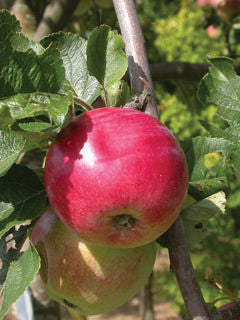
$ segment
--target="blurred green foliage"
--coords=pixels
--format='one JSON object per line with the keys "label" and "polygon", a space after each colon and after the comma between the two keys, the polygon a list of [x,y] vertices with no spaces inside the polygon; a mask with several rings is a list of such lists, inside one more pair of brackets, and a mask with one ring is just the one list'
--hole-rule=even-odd
{"label": "blurred green foliage", "polygon": [[[208,55],[213,56],[223,55],[226,51],[225,39],[223,33],[219,35],[217,39],[209,37],[206,29],[208,22],[204,10],[197,5],[195,0],[183,0],[178,2],[178,6],[171,7],[168,14],[156,19],[152,26],[155,37],[153,44],[155,48],[155,52],[158,51],[158,61],[174,61],[206,63]],[[199,120],[205,120],[209,121],[213,119],[215,111],[214,107],[205,107],[199,103],[196,106],[196,95],[198,82],[190,81],[180,81],[176,82],[174,80],[170,82],[172,87],[169,93],[168,87],[169,83],[156,84],[157,96],[161,106],[160,110],[161,117],[161,121],[171,128],[177,138],[181,140],[206,133],[201,127]],[[189,96],[194,96],[195,102],[192,98],[181,101],[179,95],[187,90]]]}
{"label": "blurred green foliage", "polygon": [[[193,264],[204,298],[207,303],[222,297],[240,296],[240,280],[239,275],[240,271],[239,254],[240,239],[234,232],[234,221],[231,217],[230,213],[209,220],[209,227],[211,230],[211,234],[204,240],[191,248],[191,255]],[[181,294],[178,288],[177,282],[172,272],[170,274],[168,266],[162,271],[155,274],[155,284],[157,296],[160,300],[168,300],[173,301],[173,308],[181,314],[185,320],[185,312],[186,312]],[[218,307],[224,302],[220,301],[215,306]],[[167,254],[166,248],[161,250]],[[223,288],[223,293],[221,288]]]}
{"label": "blurred green foliage", "polygon": [[214,56],[223,54],[225,48],[224,37],[220,34],[217,39],[211,38],[208,36],[205,27],[207,22],[205,14],[195,1],[189,0],[183,0],[178,12],[165,18],[160,18],[155,21],[154,28],[157,36],[154,44],[157,48],[160,54],[164,59],[164,61],[181,61],[194,63],[195,62],[207,62],[207,55]]}

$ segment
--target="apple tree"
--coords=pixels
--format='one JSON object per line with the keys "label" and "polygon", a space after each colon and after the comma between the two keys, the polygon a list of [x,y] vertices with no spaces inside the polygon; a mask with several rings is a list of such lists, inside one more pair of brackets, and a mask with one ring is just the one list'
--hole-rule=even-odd
{"label": "apple tree", "polygon": [[[24,292],[39,271],[48,288],[48,294],[69,309],[73,318],[79,319],[84,315],[104,312],[120,305],[136,293],[147,279],[152,271],[157,245],[168,249],[171,269],[175,274],[190,319],[236,319],[240,315],[238,298],[224,291],[226,298],[235,301],[228,310],[217,310],[212,307],[219,297],[218,292],[210,308],[205,302],[189,254],[191,247],[203,241],[209,234],[209,221],[222,215],[225,211],[225,201],[231,190],[229,175],[239,182],[240,172],[239,133],[240,129],[239,94],[240,81],[231,58],[235,58],[237,31],[226,22],[226,13],[230,17],[235,11],[224,9],[220,0],[212,5],[227,31],[229,57],[215,57],[208,60],[209,65],[201,65],[205,74],[198,86],[197,93],[198,106],[214,106],[222,125],[217,120],[200,122],[205,134],[180,140],[182,151],[172,134],[164,127],[165,136],[159,134],[159,111],[156,100],[142,32],[133,0],[112,0],[122,35],[107,25],[99,25],[88,34],[87,39],[79,34],[60,31],[63,15],[52,14],[64,9],[71,14],[77,9],[80,16],[92,6],[94,11],[97,6],[108,7],[113,5],[107,1],[95,1],[91,3],[81,1],[56,1],[43,9],[39,7],[36,17],[37,29],[31,39],[22,33],[19,21],[7,10],[0,10],[0,116],[0,176],[1,295],[0,319],[4,318],[9,308]],[[147,240],[133,245],[133,239],[123,248],[109,248],[102,236],[110,236],[108,227],[98,238],[91,219],[82,219],[83,209],[77,211],[84,199],[86,216],[92,209],[101,212],[111,203],[111,218],[115,217],[117,200],[124,197],[124,214],[117,213],[118,220],[113,219],[121,241],[129,236],[128,229],[138,231],[132,208],[127,207],[126,203],[140,204],[138,197],[144,199],[141,210],[151,205],[156,197],[160,208],[164,200],[163,211],[150,209],[148,214],[163,219],[165,214],[164,228],[155,234],[156,218],[155,225],[147,226],[147,218],[141,222],[139,229],[147,231]],[[113,132],[109,131],[117,110],[122,114],[137,114],[141,120],[125,141],[122,133],[131,131],[131,121],[120,118]],[[145,162],[139,158],[127,169],[119,164],[131,155],[139,155],[146,143]],[[53,150],[59,138],[63,143],[63,158],[58,149],[46,158],[49,148]],[[97,174],[84,176],[89,167],[94,167],[97,155],[100,163]],[[27,161],[36,152],[40,153],[41,165],[34,166]],[[73,177],[72,171],[80,164],[83,174]],[[89,307],[85,300],[99,302],[98,308]],[[99,107],[112,107],[111,116],[107,115]],[[50,204],[62,219],[63,224],[49,208]],[[106,190],[94,192],[98,184],[102,189],[107,180]],[[154,123],[151,128],[144,122],[145,117]],[[105,226],[97,215],[100,231]],[[103,160],[107,153],[108,164],[103,167]],[[77,143],[79,149],[74,151],[74,159],[71,150]],[[72,200],[72,214],[66,214]],[[64,210],[59,215],[61,203],[65,204]],[[188,65],[187,73],[197,67]],[[188,196],[183,206],[188,182]],[[101,129],[101,121],[105,123],[107,129]],[[139,143],[131,144],[136,135]],[[137,280],[132,281],[130,269]],[[82,124],[76,130],[78,118]],[[189,93],[189,86],[181,87]],[[162,160],[162,153],[170,155]],[[67,177],[63,175],[65,168],[68,172]],[[30,1],[33,11],[35,1]],[[91,134],[96,136],[91,144]],[[76,287],[76,281],[80,279],[80,285]],[[91,244],[93,233],[95,244]],[[122,279],[128,271],[128,278]],[[188,168],[188,181],[185,162]],[[181,70],[180,78],[185,76]],[[109,143],[115,147],[110,150]],[[45,23],[51,18],[51,24]],[[167,141],[162,150],[163,141]],[[96,118],[88,115],[97,114]]]}

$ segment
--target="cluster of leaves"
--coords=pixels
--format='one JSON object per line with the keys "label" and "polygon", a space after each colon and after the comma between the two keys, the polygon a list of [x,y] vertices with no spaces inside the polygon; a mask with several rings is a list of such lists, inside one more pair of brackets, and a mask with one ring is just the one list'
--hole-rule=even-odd
{"label": "cluster of leaves", "polygon": [[[198,102],[195,108],[193,102],[187,97],[188,100],[182,101],[182,99],[179,99],[177,94],[171,94],[167,92],[163,92],[161,98],[161,105],[159,106],[160,114],[160,121],[169,127],[172,131],[177,137],[179,141],[183,141],[191,137],[200,136],[206,136],[207,134],[206,130],[201,126],[201,121],[210,122],[214,119],[216,112],[216,108],[214,105],[206,106],[199,112],[200,107]],[[181,88],[177,87],[179,92],[182,88],[183,84],[187,90],[192,90],[192,94],[196,94],[196,87],[195,83],[185,84],[182,80]],[[159,88],[159,92],[162,92],[162,88]],[[219,120],[218,122],[219,126],[221,125]]]}
{"label": "cluster of leaves", "polygon": [[[234,232],[234,222],[229,214],[221,214],[209,219],[206,225],[208,230],[207,237],[200,242],[196,243],[191,246],[191,255],[192,261],[196,275],[198,281],[203,295],[209,309],[214,305],[217,307],[234,299],[239,299],[240,294],[239,267],[239,247],[240,243],[239,238]],[[177,282],[173,274],[169,273],[169,266],[167,265],[160,272],[156,272],[154,277],[155,288],[159,300],[168,300],[173,302],[173,309],[183,315],[183,318],[187,317],[183,299],[179,291]],[[167,251],[162,250],[162,254],[167,256]],[[219,299],[225,299],[223,300],[215,301]]]}
{"label": "cluster of leaves", "polygon": [[178,12],[167,17],[156,20],[155,25],[155,31],[157,35],[155,42],[155,46],[158,48],[160,56],[163,57],[164,61],[170,61],[199,62],[207,62],[207,56],[210,52],[212,57],[224,53],[225,45],[225,40],[223,35],[220,35],[217,40],[213,39],[208,36],[205,28],[206,24],[206,17],[203,11],[194,0],[182,0]]}
{"label": "cluster of leaves", "polygon": [[[207,57],[210,53],[211,56],[219,56],[227,53],[224,32],[219,35],[217,39],[208,37],[206,27],[208,24],[208,18],[203,10],[199,6],[195,0],[174,1],[171,6],[166,5],[161,16],[155,18],[155,22],[152,26],[151,35],[153,45],[149,47],[148,54],[155,62],[164,61],[179,61],[197,63],[204,62],[208,62]],[[200,104],[197,98],[197,93],[198,81],[177,81],[173,79],[172,81],[167,81],[155,84],[157,99],[160,101],[161,121],[170,127],[173,132],[175,133],[179,140],[206,134],[200,123],[201,120],[210,121],[214,116],[216,109],[213,105],[209,106],[204,106]],[[222,125],[221,120],[218,125]]]}
{"label": "cluster of leaves", "polygon": [[[0,41],[1,45],[0,80],[0,210],[0,236],[2,240],[0,256],[1,261],[0,276],[2,304],[0,310],[0,319],[7,312],[9,305],[21,295],[33,278],[39,267],[39,258],[34,248],[30,244],[30,249],[24,251],[22,247],[27,231],[31,226],[30,222],[38,218],[48,205],[44,187],[39,175],[28,167],[16,163],[21,155],[35,149],[41,149],[45,151],[58,132],[73,118],[75,110],[81,113],[85,107],[90,108],[91,104],[102,94],[108,103],[124,103],[128,96],[124,93],[124,98],[109,94],[120,83],[122,87],[127,88],[121,79],[127,70],[127,58],[123,51],[124,44],[121,37],[107,26],[102,26],[93,30],[87,41],[79,35],[58,33],[46,37],[38,44],[31,41],[21,33],[19,24],[15,17],[6,11],[0,11]],[[14,253],[6,256],[7,241],[6,237],[10,235],[14,242]],[[25,233],[19,226],[27,222]],[[18,285],[15,279],[19,279]],[[12,285],[13,278],[15,283]]]}
{"label": "cluster of leaves", "polygon": [[[155,46],[150,47],[149,52],[150,58],[154,53],[154,60],[159,61],[165,61],[204,62],[208,62],[207,57],[209,55],[213,56],[229,55],[229,45],[233,51],[235,44],[236,54],[238,49],[237,31],[239,28],[239,20],[235,18],[231,31],[229,28],[232,21],[228,21],[227,26],[215,16],[214,10],[205,10],[198,5],[196,0],[182,0],[180,1],[175,1],[169,6],[166,5],[161,16],[154,18],[156,22],[152,28],[151,36]],[[198,135],[206,134],[200,124],[201,120],[207,121],[211,121],[215,113],[216,108],[212,105],[209,106],[193,103],[192,99],[184,100],[178,95],[180,91],[188,91],[188,96],[197,96],[197,89],[198,83],[178,81],[172,81],[169,86],[169,83],[162,85],[156,84],[156,90],[158,98],[162,107],[161,114],[161,120],[170,127],[180,140]],[[217,24],[221,31],[217,38],[212,38],[208,36],[206,28],[210,24]],[[218,125],[222,126],[222,121],[218,121]],[[225,42],[228,38],[228,44]]]}
{"label": "cluster of leaves", "polygon": [[217,105],[217,115],[226,121],[227,125],[226,129],[220,129],[211,124],[203,123],[212,137],[218,141],[225,144],[226,153],[231,155],[231,165],[238,175],[240,172],[240,164],[239,160],[240,156],[240,126],[239,89],[240,81],[239,76],[237,76],[234,70],[234,65],[232,60],[225,58],[216,58],[211,60],[211,67],[208,74],[204,77],[200,84],[199,91],[199,99],[205,104],[209,104],[213,103]]}
{"label": "cluster of leaves", "polygon": [[[198,95],[201,102],[206,105],[216,104],[217,114],[225,123],[225,127],[221,128],[209,122],[202,122],[209,135],[205,137],[196,137],[188,141],[184,141],[183,146],[188,161],[190,177],[190,185],[189,192],[197,199],[204,199],[194,203],[183,210],[182,214],[184,221],[189,246],[193,249],[193,261],[204,296],[207,301],[216,299],[216,297],[225,297],[236,299],[239,295],[239,231],[230,215],[216,214],[216,207],[212,207],[213,202],[209,205],[207,196],[218,190],[225,190],[226,194],[230,196],[230,202],[232,197],[238,198],[232,191],[229,182],[229,170],[238,182],[240,175],[239,158],[240,139],[239,128],[240,118],[239,97],[240,77],[236,75],[232,59],[225,58],[215,58],[210,60],[211,66],[208,73],[201,81],[199,86]],[[171,300],[176,291],[177,284],[166,271],[163,277],[157,277],[157,286],[162,288],[159,292],[159,296],[167,295]],[[178,309],[182,310],[183,304],[182,298],[179,294],[175,300]],[[167,290],[163,288],[165,282],[168,283]],[[195,220],[195,225],[190,222]],[[235,193],[239,194],[239,188]],[[210,261],[209,256],[214,257]],[[204,241],[199,243],[200,238]],[[215,199],[215,204],[219,201]],[[217,208],[221,208],[218,203]],[[210,199],[217,196],[213,195]],[[187,235],[191,232],[191,236]]]}
{"label": "cluster of leaves", "polygon": [[238,86],[239,84],[239,77],[235,74],[233,61],[229,59],[222,59],[218,58],[211,61],[213,65],[209,73],[202,81],[199,88],[199,97],[204,104],[211,104],[214,100],[217,105],[217,114],[226,121],[226,129],[221,129],[211,124],[203,122],[202,125],[207,129],[211,136],[219,140],[221,139],[226,145],[226,149],[230,156],[230,161],[232,169],[228,175],[230,184],[230,194],[228,204],[231,207],[236,207],[240,205],[240,201],[238,197],[240,188],[240,165],[239,161],[240,157],[239,140],[240,133],[239,124],[240,119]]}

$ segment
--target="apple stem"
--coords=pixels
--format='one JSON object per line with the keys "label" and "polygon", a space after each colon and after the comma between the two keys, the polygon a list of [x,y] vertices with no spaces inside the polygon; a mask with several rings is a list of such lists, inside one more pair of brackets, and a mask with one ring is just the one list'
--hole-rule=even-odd
{"label": "apple stem", "polygon": [[104,97],[104,99],[105,101],[104,100],[106,107],[109,107],[109,103],[107,91],[105,85],[103,87]]}
{"label": "apple stem", "polygon": [[132,229],[135,223],[135,219],[130,215],[126,214],[121,214],[123,215],[118,215],[114,217],[114,226],[118,229]]}

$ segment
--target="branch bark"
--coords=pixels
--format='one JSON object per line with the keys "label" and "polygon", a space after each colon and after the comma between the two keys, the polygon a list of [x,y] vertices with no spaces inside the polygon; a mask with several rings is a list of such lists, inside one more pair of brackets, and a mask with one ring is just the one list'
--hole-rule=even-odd
{"label": "branch bark", "polygon": [[10,12],[16,16],[17,20],[19,20],[21,27],[21,32],[31,39],[35,31],[36,27],[36,22],[35,17],[33,13],[28,5],[25,0],[16,0],[11,8]]}
{"label": "branch bark", "polygon": [[10,10],[11,7],[15,1],[16,0],[0,0],[0,7],[1,9],[5,9]]}
{"label": "branch bark", "polygon": [[211,313],[210,320],[239,320],[240,318],[240,302],[237,303],[237,304],[232,307],[225,310],[220,311],[222,312],[217,311],[212,314]]}
{"label": "branch bark", "polygon": [[165,63],[160,63],[150,64],[150,70],[153,80],[172,80],[179,79],[193,81],[198,81],[208,72],[209,66],[208,64],[198,63],[176,62],[163,62]]}
{"label": "branch bark", "polygon": [[187,309],[191,320],[202,320],[209,319],[208,312],[198,283],[194,272],[189,253],[187,248],[185,235],[184,230],[183,222],[181,217],[179,217],[170,229],[166,233],[170,259],[170,268],[175,274]]}
{"label": "branch bark", "polygon": [[125,45],[126,53],[128,57],[129,67],[129,73],[132,92],[133,95],[137,95],[145,91],[150,94],[151,99],[146,107],[145,112],[151,115],[156,118],[158,118],[156,103],[152,81],[144,44],[144,40],[140,24],[137,15],[136,9],[133,0],[125,0],[121,1],[117,0],[113,0],[114,7],[116,12],[122,35]]}
{"label": "branch bark", "polygon": [[[152,82],[146,54],[142,32],[140,24],[137,15],[133,0],[113,0],[113,2],[118,19],[121,31],[126,47],[126,53],[129,58],[129,69],[131,86],[134,94],[146,91],[151,94],[151,98],[146,108],[145,112],[153,116],[158,119],[158,115]],[[194,272],[187,248],[182,219],[178,218],[174,225],[170,229],[168,232],[168,243],[171,266],[175,273],[189,314],[192,320],[204,320],[209,319],[208,313],[197,281]]]}
{"label": "branch bark", "polygon": [[61,30],[63,26],[65,26],[71,17],[79,2],[79,0],[51,0],[49,5],[46,6],[42,19],[37,28],[33,37],[33,41],[38,41],[43,37],[49,34],[50,33],[55,32]]}

